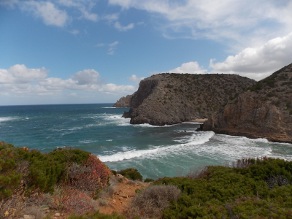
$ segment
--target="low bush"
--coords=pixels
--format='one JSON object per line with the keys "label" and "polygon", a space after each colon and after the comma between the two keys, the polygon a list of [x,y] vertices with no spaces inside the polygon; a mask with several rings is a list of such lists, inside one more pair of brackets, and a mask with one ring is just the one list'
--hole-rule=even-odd
{"label": "low bush", "polygon": [[[197,178],[182,177],[172,178],[164,178],[155,182],[155,184],[172,185],[176,186],[180,189],[182,193],[179,199],[171,204],[163,213],[163,218],[288,218],[292,216],[292,187],[291,183],[292,169],[292,162],[276,159],[265,158],[261,159],[247,159],[237,162],[236,167],[228,167],[212,166],[205,169],[202,173],[197,175]],[[270,184],[272,180],[272,187]]]}
{"label": "low bush", "polygon": [[175,186],[167,185],[154,185],[156,186],[151,186],[147,188],[139,193],[137,195],[133,200],[129,209],[127,213],[128,218],[159,218],[162,216],[163,210],[169,206],[172,201],[176,201],[181,193],[179,189]]}
{"label": "low bush", "polygon": [[47,154],[44,154],[36,150],[30,150],[26,148],[17,148],[10,144],[0,142],[0,199],[9,197],[16,188],[20,186],[21,180],[27,194],[31,191],[39,190],[43,192],[53,192],[55,185],[62,183],[89,191],[95,191],[107,185],[110,173],[109,169],[96,157],[87,152],[77,149],[69,148],[57,149]]}
{"label": "low bush", "polygon": [[87,158],[86,162],[81,165],[76,163],[73,163],[69,166],[67,171],[70,185],[75,187],[76,188],[84,191],[88,191],[92,192],[92,195],[96,197],[100,189],[108,185],[109,179],[111,172],[105,164],[100,161],[97,157],[93,155],[89,155],[88,160]]}
{"label": "low bush", "polygon": [[129,169],[125,169],[117,172],[117,173],[122,175],[127,178],[133,180],[137,180],[142,181],[143,177],[142,176],[137,169],[131,168],[127,168]]}

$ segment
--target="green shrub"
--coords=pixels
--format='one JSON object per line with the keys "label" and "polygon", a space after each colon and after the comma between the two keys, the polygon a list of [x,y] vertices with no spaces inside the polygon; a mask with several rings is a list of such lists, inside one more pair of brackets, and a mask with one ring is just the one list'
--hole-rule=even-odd
{"label": "green shrub", "polygon": [[117,172],[117,173],[122,175],[127,178],[133,180],[137,180],[141,181],[143,178],[142,176],[137,169],[131,168],[127,168],[129,169],[125,169]]}
{"label": "green shrub", "polygon": [[17,162],[16,162],[18,155],[17,150],[15,150],[13,146],[9,144],[3,143],[5,142],[0,142],[0,200],[8,197],[12,195],[13,190],[17,188],[20,184],[21,174],[17,172]]}
{"label": "green shrub", "polygon": [[154,180],[150,178],[147,178],[143,181],[146,182],[153,182]]}
{"label": "green shrub", "polygon": [[[52,153],[44,154],[36,150],[29,150],[26,148],[17,148],[10,144],[8,144],[0,141],[0,199],[11,195],[13,190],[17,188],[20,184],[20,180],[23,178],[27,191],[38,189],[44,192],[52,192],[56,183],[58,183],[62,180],[66,180],[67,176],[66,171],[67,171],[67,167],[73,163],[82,164],[89,158],[89,153],[81,150],[67,148],[54,150]],[[24,170],[20,171],[19,170],[24,162],[28,163],[28,168]]]}
{"label": "green shrub", "polygon": [[[288,218],[292,216],[292,187],[291,183],[292,171],[292,162],[276,159],[264,158],[262,159],[247,159],[237,162],[234,168],[227,167],[213,166],[207,168],[195,178],[184,177],[168,178],[159,179],[155,184],[172,185],[176,185],[182,192],[181,197],[163,212],[163,218],[257,218]],[[269,185],[269,178],[275,180],[273,186]],[[284,179],[285,183],[279,182]]]}

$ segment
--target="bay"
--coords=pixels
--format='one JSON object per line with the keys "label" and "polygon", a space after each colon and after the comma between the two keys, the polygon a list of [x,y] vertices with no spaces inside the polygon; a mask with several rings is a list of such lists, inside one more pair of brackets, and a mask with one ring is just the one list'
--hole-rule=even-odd
{"label": "bay", "polygon": [[200,124],[192,123],[184,123],[176,125],[159,127],[146,124],[136,125],[131,125],[129,120],[122,117],[123,112],[129,110],[125,108],[115,108],[110,104],[74,104],[70,105],[44,105],[22,106],[0,106],[0,140],[13,144],[18,147],[26,147],[44,152],[49,152],[60,147],[70,147],[82,149],[95,154],[112,169],[119,170],[131,167],[138,169],[145,178],[158,178],[166,176],[179,176],[198,171],[208,165],[230,165],[238,159],[252,157],[271,157],[292,160],[292,144],[270,142],[265,139],[250,139],[245,137],[221,135],[210,132],[196,132]]}

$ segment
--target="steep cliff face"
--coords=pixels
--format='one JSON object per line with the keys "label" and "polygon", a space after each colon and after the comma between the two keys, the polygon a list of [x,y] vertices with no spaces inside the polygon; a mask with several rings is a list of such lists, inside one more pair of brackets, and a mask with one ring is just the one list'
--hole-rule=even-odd
{"label": "steep cliff face", "polygon": [[132,124],[148,123],[154,125],[176,124],[181,122],[188,121],[200,118],[206,118],[213,114],[223,107],[227,102],[249,87],[255,84],[255,81],[235,75],[209,74],[200,75],[188,74],[157,74],[159,75],[154,75],[141,81],[137,92],[133,94],[131,101],[131,109],[125,116],[130,117]]}
{"label": "steep cliff face", "polygon": [[235,135],[246,135],[244,136],[259,138],[259,137],[266,138],[272,141],[287,142],[292,143],[292,63],[276,72],[267,78],[257,83],[247,91],[241,94],[235,99],[229,102],[217,115],[210,117],[204,125],[204,130],[212,130],[218,133],[223,133]]}
{"label": "steep cliff face", "polygon": [[131,101],[132,95],[128,95],[124,97],[122,97],[112,106],[117,107],[130,107],[130,103]]}

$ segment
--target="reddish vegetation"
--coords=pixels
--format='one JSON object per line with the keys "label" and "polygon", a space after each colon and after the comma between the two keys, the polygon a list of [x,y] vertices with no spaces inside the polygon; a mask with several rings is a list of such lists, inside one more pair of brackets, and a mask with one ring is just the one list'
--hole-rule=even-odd
{"label": "reddish vegetation", "polygon": [[92,212],[96,210],[96,201],[93,200],[89,195],[84,192],[80,191],[80,190],[68,187],[69,188],[63,188],[58,191],[53,195],[52,200],[52,208],[57,210],[60,212],[67,214],[71,214],[73,213],[77,215],[81,215],[86,213],[88,212]]}
{"label": "reddish vegetation", "polygon": [[111,172],[106,165],[101,162],[97,157],[93,155],[89,155],[89,157],[85,163],[84,165],[79,165],[75,163],[74,163],[68,168],[68,172],[70,185],[76,188],[81,190],[93,192],[93,195],[104,187],[107,186],[109,178]]}

